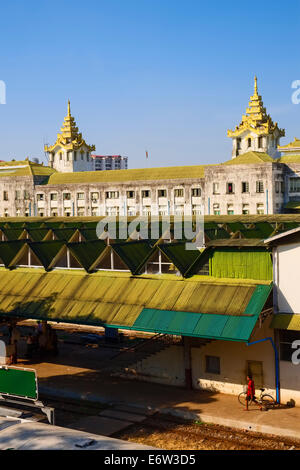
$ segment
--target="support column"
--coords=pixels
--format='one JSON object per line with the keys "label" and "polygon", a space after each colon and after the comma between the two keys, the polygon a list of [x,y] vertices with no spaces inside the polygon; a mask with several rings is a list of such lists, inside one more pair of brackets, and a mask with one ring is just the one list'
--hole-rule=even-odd
{"label": "support column", "polygon": [[183,339],[184,353],[184,357],[185,377],[185,384],[186,388],[190,390],[193,388],[192,383],[192,367],[191,354],[190,337],[183,336],[182,339]]}

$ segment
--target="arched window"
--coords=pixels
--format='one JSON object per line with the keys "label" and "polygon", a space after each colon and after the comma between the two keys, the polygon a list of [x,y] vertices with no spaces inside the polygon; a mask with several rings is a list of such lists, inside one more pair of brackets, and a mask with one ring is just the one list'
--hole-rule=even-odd
{"label": "arched window", "polygon": [[248,138],[248,148],[251,147],[251,138]]}

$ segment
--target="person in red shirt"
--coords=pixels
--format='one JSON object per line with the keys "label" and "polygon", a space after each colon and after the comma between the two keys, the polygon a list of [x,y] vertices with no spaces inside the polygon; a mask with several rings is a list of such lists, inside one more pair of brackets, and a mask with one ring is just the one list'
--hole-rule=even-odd
{"label": "person in red shirt", "polygon": [[251,375],[248,375],[247,378],[248,386],[247,390],[246,403],[246,411],[250,411],[248,409],[249,401],[251,401],[255,403],[260,409],[262,412],[262,407],[258,402],[255,396],[255,385]]}

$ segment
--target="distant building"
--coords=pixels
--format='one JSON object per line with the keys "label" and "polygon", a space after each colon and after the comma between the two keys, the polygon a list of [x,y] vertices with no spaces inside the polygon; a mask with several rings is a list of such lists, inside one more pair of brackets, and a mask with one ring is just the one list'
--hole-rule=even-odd
{"label": "distant building", "polygon": [[91,155],[92,159],[93,159],[94,165],[93,170],[95,171],[112,170],[116,170],[127,169],[128,167],[128,157],[124,157],[120,155]]}

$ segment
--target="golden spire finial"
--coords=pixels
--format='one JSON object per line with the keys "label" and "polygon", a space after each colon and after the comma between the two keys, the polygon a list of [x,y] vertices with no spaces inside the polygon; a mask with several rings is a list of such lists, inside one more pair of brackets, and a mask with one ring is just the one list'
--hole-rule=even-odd
{"label": "golden spire finial", "polygon": [[68,117],[72,116],[71,115],[70,106],[70,100],[68,100]]}
{"label": "golden spire finial", "polygon": [[255,75],[254,80],[254,94],[257,95],[258,94],[257,83],[257,78]]}

